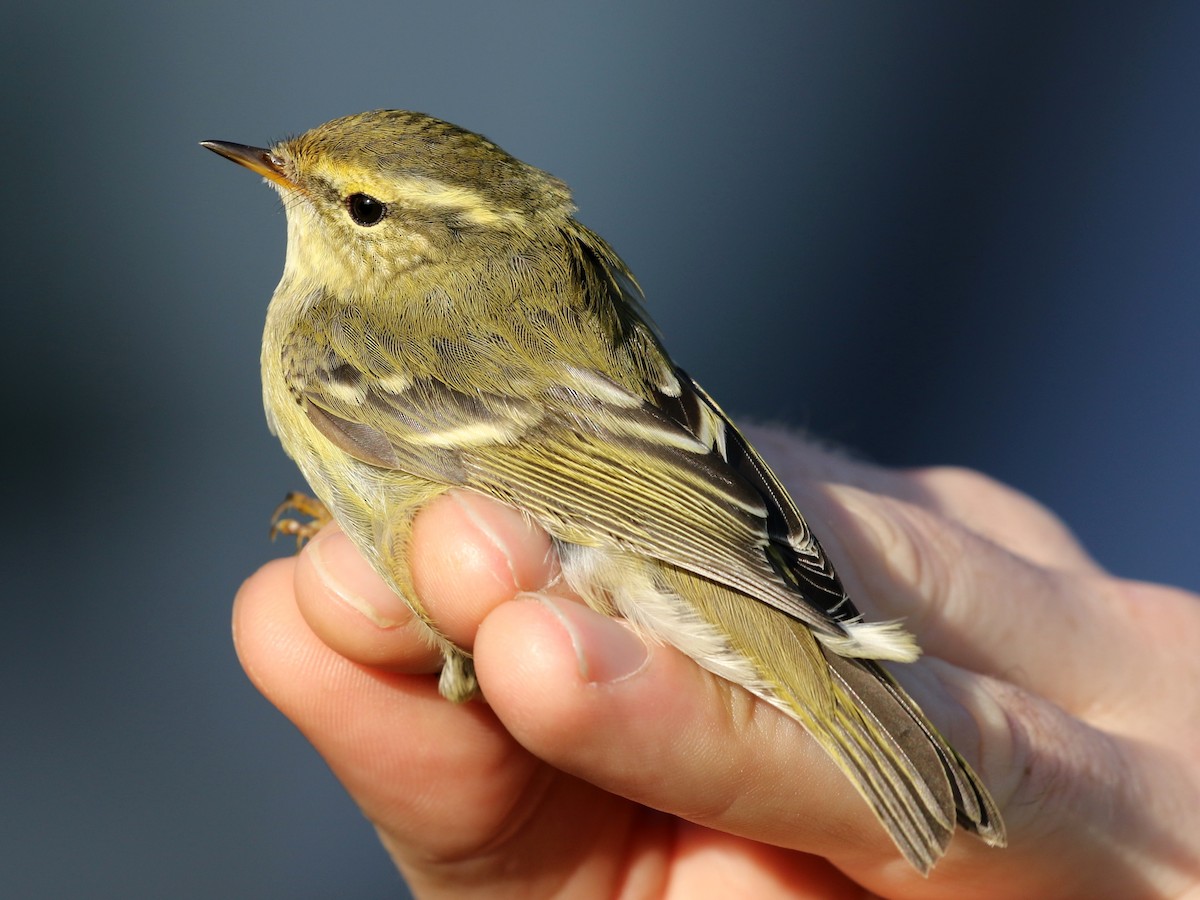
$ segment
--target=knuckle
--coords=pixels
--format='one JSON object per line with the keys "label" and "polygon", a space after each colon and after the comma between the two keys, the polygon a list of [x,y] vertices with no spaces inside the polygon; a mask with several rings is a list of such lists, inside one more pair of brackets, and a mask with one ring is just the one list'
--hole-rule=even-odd
{"label": "knuckle", "polygon": [[1012,738],[1011,785],[1012,807],[1024,807],[1031,818],[1068,815],[1095,821],[1110,821],[1114,816],[1114,806],[1121,794],[1121,786],[1128,781],[1128,761],[1112,736],[1070,716],[1058,708],[1016,687],[1004,686],[999,697]]}
{"label": "knuckle", "polygon": [[1025,495],[992,477],[976,470],[960,466],[945,465],[926,467],[910,470],[913,478],[928,485],[935,485],[949,493],[953,493],[966,499],[973,499],[982,504],[991,505],[999,503],[1025,502],[1032,503]]}
{"label": "knuckle", "polygon": [[963,577],[962,568],[963,550],[961,534],[938,516],[922,508],[891,498],[871,497],[851,504],[852,511],[865,532],[879,564],[859,571],[868,591],[888,615],[903,615],[914,630],[920,631],[932,609],[946,603],[954,596]]}
{"label": "knuckle", "polygon": [[936,498],[941,498],[940,507],[950,515],[983,525],[983,530],[1023,555],[1029,554],[1054,566],[1078,569],[1098,568],[1086,553],[1069,527],[1050,509],[1022,492],[987,475],[964,467],[941,466],[912,470],[909,477],[925,487]]}

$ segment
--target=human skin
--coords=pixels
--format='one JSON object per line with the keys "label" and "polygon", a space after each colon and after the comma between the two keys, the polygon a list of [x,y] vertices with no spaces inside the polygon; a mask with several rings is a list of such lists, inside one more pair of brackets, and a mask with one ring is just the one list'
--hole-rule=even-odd
{"label": "human skin", "polygon": [[463,491],[441,497],[417,517],[411,563],[420,598],[448,637],[473,652],[485,700],[453,705],[437,694],[438,655],[423,639],[407,610],[332,525],[295,557],[268,563],[244,584],[235,602],[234,631],[240,659],[254,683],[311,741],[371,821],[417,897],[859,897],[869,895],[903,898],[1200,897],[1200,597],[1176,588],[1119,579],[1102,570],[1055,517],[1030,499],[977,473],[958,469],[884,470],[851,461],[777,429],[753,429],[749,435],[789,488],[867,618],[902,618],[926,652],[918,663],[892,668],[938,727],[976,768],[1004,811],[1010,847],[993,850],[961,831],[928,880],[910,869],[853,788],[797,723],[668,647],[643,642],[622,623],[595,614],[573,598],[560,580],[549,538],[513,510]]}

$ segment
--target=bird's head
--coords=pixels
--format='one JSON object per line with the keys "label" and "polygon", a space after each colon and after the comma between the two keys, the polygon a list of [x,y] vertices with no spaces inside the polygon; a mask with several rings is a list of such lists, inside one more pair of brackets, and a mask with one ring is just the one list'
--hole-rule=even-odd
{"label": "bird's head", "polygon": [[446,263],[455,270],[568,221],[574,209],[568,187],[558,179],[511,156],[484,137],[424,114],[398,110],[376,110],[334,120],[266,148],[206,140],[205,147],[264,176],[280,193],[287,211],[289,242],[285,277],[318,283],[340,293],[355,293],[388,283],[427,264]]}

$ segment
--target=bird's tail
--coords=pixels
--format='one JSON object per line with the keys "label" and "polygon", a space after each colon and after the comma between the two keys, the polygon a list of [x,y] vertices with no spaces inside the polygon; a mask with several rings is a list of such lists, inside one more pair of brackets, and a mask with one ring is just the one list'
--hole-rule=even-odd
{"label": "bird's tail", "polygon": [[822,722],[800,709],[793,713],[842,768],[885,826],[900,850],[913,866],[926,875],[947,848],[957,823],[991,846],[1003,846],[1006,840],[1002,819],[988,791],[970,767],[928,721],[919,708],[889,674],[873,661],[843,658],[822,647],[834,684],[834,714]]}
{"label": "bird's tail", "polygon": [[[874,660],[841,656],[820,642],[803,623],[721,585],[671,567],[661,567],[659,576],[685,603],[659,604],[685,607],[706,626],[714,626],[723,636],[724,649],[697,653],[702,641],[680,641],[682,615],[671,630],[651,627],[645,629],[665,638],[715,673],[736,682],[799,721],[855,785],[909,862],[925,875],[943,855],[958,824],[992,846],[1005,845],[1004,825],[992,798],[975,773],[938,732],[899,684]],[[689,624],[688,628],[694,635],[703,629]]]}

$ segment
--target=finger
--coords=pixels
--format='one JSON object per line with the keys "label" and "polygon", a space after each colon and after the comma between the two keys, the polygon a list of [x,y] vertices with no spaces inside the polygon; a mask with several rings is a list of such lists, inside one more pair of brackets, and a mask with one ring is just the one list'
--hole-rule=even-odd
{"label": "finger", "polygon": [[[417,515],[412,529],[412,578],[423,605],[446,635],[459,646],[470,649],[475,629],[489,610],[523,590],[543,587],[557,576],[557,565],[548,537],[511,508],[468,492],[451,492],[436,499]],[[405,602],[374,571],[339,528],[328,525],[305,548],[297,560],[298,605],[311,628],[334,651],[357,662],[403,672],[426,673],[437,671],[443,662],[425,627]]]}
{"label": "finger", "polygon": [[648,647],[622,623],[597,614],[581,604],[544,597],[500,606],[481,626],[476,647],[477,672],[490,704],[515,738],[540,757],[609,791],[702,825],[779,846],[832,857],[834,861],[885,864],[898,857],[891,841],[847,780],[795,721],[710,673],[667,646]]}
{"label": "finger", "polygon": [[981,475],[964,470],[946,468],[897,473],[865,465],[812,446],[780,429],[755,429],[754,436],[783,476],[797,486],[796,496],[833,558],[855,601],[866,610],[903,619],[927,651],[964,667],[1002,678],[1044,694],[1077,713],[1128,694],[1132,678],[1153,679],[1144,660],[1129,659],[1129,616],[1121,614],[1120,593],[1055,517],[1030,499]]}
{"label": "finger", "polygon": [[[1089,712],[1088,719],[1111,733],[1123,735],[1149,745],[1190,750],[1200,745],[1196,733],[1200,728],[1200,694],[1195,690],[1200,681],[1200,596],[1181,589],[1134,581],[1115,580],[1111,584],[1114,616],[1119,616],[1125,629],[1128,656],[1135,657],[1125,665],[1125,690],[1108,697]],[[1192,807],[1200,815],[1200,802]]]}
{"label": "finger", "polygon": [[1051,568],[1097,574],[1103,571],[1059,518],[1028,496],[977,472],[956,467],[935,467],[895,473],[914,488],[908,499],[934,510],[1035,564]]}
{"label": "finger", "polygon": [[[435,678],[379,672],[342,658],[306,626],[293,597],[295,559],[270,563],[244,584],[234,604],[234,636],[240,660],[258,689],[288,717],[314,745],[378,831],[379,836],[412,887],[423,896],[470,897],[547,896],[575,883],[582,895],[613,895],[627,865],[656,884],[676,845],[675,832],[666,818],[655,826],[646,811],[543,764],[512,739],[482,702],[454,705],[437,695]],[[627,844],[634,822],[641,838],[635,848]]]}
{"label": "finger", "polygon": [[[483,622],[476,645],[476,669],[492,707],[513,736],[539,757],[608,791],[714,829],[773,845],[824,855],[859,883],[886,896],[974,896],[980,883],[997,885],[996,896],[1037,896],[1047,883],[1079,885],[1083,896],[1109,892],[1112,886],[1132,897],[1141,886],[1124,856],[1099,851],[1145,825],[1161,838],[1165,830],[1133,795],[1110,789],[1126,769],[1112,741],[1054,706],[1011,686],[941,664],[921,694],[932,720],[972,760],[1005,809],[1011,846],[1000,851],[960,834],[928,882],[909,869],[845,778],[790,718],[702,670],[667,646],[645,647],[625,626],[572,602],[539,598],[502,605]],[[1105,831],[1091,830],[1088,821],[1103,821]]]}
{"label": "finger", "polygon": [[1127,690],[1131,674],[1142,666],[1130,657],[1124,615],[1116,608],[1111,579],[1044,569],[921,507],[846,487],[830,487],[831,550],[851,594],[884,616],[901,618],[920,640],[925,651],[964,668],[1006,680],[1051,699],[1073,712],[1088,709],[1099,697],[1114,696]]}
{"label": "finger", "polygon": [[1070,531],[1052,512],[1027,496],[980,473],[957,467],[933,467],[906,471],[886,469],[864,463],[783,428],[758,426],[746,429],[757,447],[801,503],[802,509],[822,504],[815,483],[831,483],[855,487],[939,512],[946,517],[1034,563],[1048,567],[1089,572],[1102,571]]}
{"label": "finger", "polygon": [[307,736],[364,812],[389,839],[391,847],[434,861],[468,858],[495,839],[536,777],[541,766],[512,740],[483,703],[451,704],[437,695],[436,678],[386,673],[359,665],[335,653],[308,626],[298,609],[293,588],[294,560],[281,560],[264,567],[244,584],[235,601],[233,621],[235,642],[240,660],[255,686]]}
{"label": "finger", "polygon": [[345,658],[361,663],[401,672],[430,673],[437,671],[441,664],[441,655],[428,639],[426,627],[413,613],[408,605],[371,567],[338,526],[330,525],[322,529],[296,558],[295,584],[297,606],[310,628],[326,645]]}
{"label": "finger", "polygon": [[471,649],[478,625],[490,611],[521,592],[544,589],[560,578],[558,564],[549,535],[516,509],[469,491],[451,491],[437,498],[418,514],[413,527],[412,579],[421,601],[444,634],[460,647]]}

